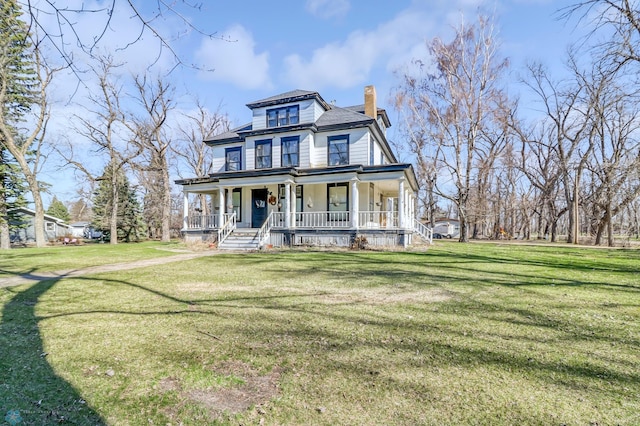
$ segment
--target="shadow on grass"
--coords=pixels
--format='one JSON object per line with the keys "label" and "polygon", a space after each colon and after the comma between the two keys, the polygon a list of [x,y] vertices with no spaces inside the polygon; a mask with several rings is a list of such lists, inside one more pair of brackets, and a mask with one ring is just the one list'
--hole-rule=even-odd
{"label": "shadow on grass", "polygon": [[[511,255],[489,247],[492,252],[485,254],[442,251],[434,252],[406,253],[401,254],[377,252],[315,252],[313,258],[307,256],[295,269],[279,271],[271,268],[271,272],[280,272],[284,274],[322,274],[339,278],[350,272],[357,272],[363,282],[373,278],[392,279],[398,282],[417,284],[445,279],[449,282],[469,282],[469,276],[475,276],[474,282],[512,287],[521,286],[544,286],[550,284],[550,280],[539,273],[546,272],[554,274],[553,285],[571,287],[596,286],[635,293],[640,291],[640,283],[621,284],[611,277],[606,281],[597,280],[594,274],[619,273],[623,274],[636,273],[640,274],[640,251],[614,251],[606,261],[578,257],[575,251],[544,247],[526,252],[518,252]],[[251,258],[252,263],[290,262],[294,254],[281,254],[256,255]],[[565,275],[571,271],[590,274],[589,280],[577,279]],[[478,269],[473,265],[504,265],[512,268],[493,267],[489,270]],[[356,266],[362,264],[377,265],[366,270]],[[343,265],[357,265],[347,272]],[[522,272],[532,267],[531,273]],[[395,265],[400,269],[389,269]],[[618,264],[622,260],[626,264]],[[460,276],[452,273],[457,271]],[[415,269],[405,269],[409,266]]]}
{"label": "shadow on grass", "polygon": [[[34,311],[41,296],[54,287],[58,279],[53,279],[39,282],[21,291],[16,291],[13,297],[3,307],[0,328],[0,408],[0,418],[4,419],[10,411],[15,417],[11,419],[21,424],[46,424],[69,423],[79,425],[98,425],[105,424],[104,420],[90,407],[75,388],[56,373],[47,361],[39,328],[39,319]],[[14,292],[13,288],[5,291]]]}

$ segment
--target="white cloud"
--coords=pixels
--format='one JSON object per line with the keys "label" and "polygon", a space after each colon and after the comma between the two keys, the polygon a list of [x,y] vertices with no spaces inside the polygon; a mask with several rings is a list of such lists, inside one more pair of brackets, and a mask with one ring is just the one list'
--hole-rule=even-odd
{"label": "white cloud", "polygon": [[284,60],[287,73],[287,80],[302,88],[308,87],[315,88],[328,87],[347,88],[366,83],[373,68],[381,64],[390,71],[411,58],[407,56],[419,51],[424,44],[424,35],[430,28],[430,21],[424,13],[408,10],[369,32],[359,31],[352,32],[344,42],[334,42],[314,50],[310,59],[306,60],[299,54],[288,55]]}
{"label": "white cloud", "polygon": [[213,72],[200,72],[200,77],[204,79],[227,82],[243,89],[268,88],[272,86],[269,77],[269,56],[268,52],[259,53],[255,52],[255,42],[251,33],[238,24],[222,32],[230,41],[225,41],[217,39],[204,39],[195,54],[197,62],[201,64],[206,68],[212,68]]}
{"label": "white cloud", "polygon": [[307,0],[306,5],[307,11],[313,15],[324,19],[335,18],[344,18],[350,9],[350,4],[349,0]]}

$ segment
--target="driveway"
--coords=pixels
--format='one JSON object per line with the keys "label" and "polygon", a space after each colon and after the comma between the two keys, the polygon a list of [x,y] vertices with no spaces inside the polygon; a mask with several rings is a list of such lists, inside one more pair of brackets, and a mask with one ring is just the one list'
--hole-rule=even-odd
{"label": "driveway", "polygon": [[38,282],[53,279],[84,276],[104,272],[111,272],[127,270],[188,260],[201,257],[214,255],[220,253],[219,251],[205,251],[201,252],[194,252],[179,254],[172,256],[134,261],[135,262],[127,262],[88,267],[70,270],[47,272],[23,274],[8,278],[0,279],[0,288],[8,287]]}

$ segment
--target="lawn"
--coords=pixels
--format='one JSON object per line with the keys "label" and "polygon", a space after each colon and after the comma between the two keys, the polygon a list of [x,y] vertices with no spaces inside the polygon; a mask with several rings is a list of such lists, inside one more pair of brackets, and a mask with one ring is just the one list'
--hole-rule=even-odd
{"label": "lawn", "polygon": [[640,425],[640,251],[439,242],[425,252],[315,251],[217,255],[161,266],[0,289],[0,415],[20,413],[22,424],[46,424],[62,421],[78,424],[143,425],[156,424],[455,425]]}
{"label": "lawn", "polygon": [[0,251],[0,279],[19,274],[42,272],[51,272],[71,270],[89,266],[96,266],[172,255],[177,250],[184,249],[183,245],[174,242],[164,243],[151,241],[150,242],[123,244],[116,245],[93,243],[77,245],[62,245],[40,248],[21,248],[10,250]]}

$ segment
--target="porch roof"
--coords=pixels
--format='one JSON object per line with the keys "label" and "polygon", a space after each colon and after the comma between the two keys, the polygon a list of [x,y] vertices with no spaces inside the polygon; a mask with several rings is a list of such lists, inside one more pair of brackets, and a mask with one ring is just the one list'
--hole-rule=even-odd
{"label": "porch roof", "polygon": [[315,176],[327,176],[339,174],[346,174],[362,176],[373,175],[385,173],[403,172],[409,183],[414,190],[418,191],[418,185],[414,170],[412,165],[407,163],[394,163],[392,164],[367,166],[361,165],[351,165],[315,168],[279,168],[252,170],[230,171],[210,174],[208,177],[199,177],[176,180],[175,184],[186,186],[198,184],[217,183],[232,179],[234,180],[241,179],[253,180],[263,178],[269,178],[280,177],[284,180]]}

